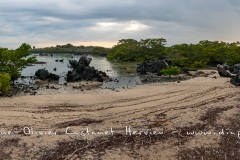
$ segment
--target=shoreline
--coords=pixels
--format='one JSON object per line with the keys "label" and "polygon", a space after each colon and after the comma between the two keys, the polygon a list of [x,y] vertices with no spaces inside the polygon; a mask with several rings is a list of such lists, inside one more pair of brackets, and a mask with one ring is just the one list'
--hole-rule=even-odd
{"label": "shoreline", "polygon": [[[25,96],[30,95],[34,96],[38,95],[42,95],[65,94],[87,94],[92,93],[92,94],[96,93],[98,94],[112,92],[112,91],[117,92],[137,87],[142,85],[151,84],[158,84],[160,85],[166,83],[180,83],[189,79],[199,77],[209,77],[216,78],[217,72],[214,70],[208,70],[204,69],[206,70],[201,70],[193,71],[187,74],[182,74],[178,76],[174,76],[170,78],[166,76],[158,76],[152,73],[149,73],[145,75],[140,75],[136,77],[140,78],[139,82],[134,78],[130,80],[130,79],[124,82],[120,82],[126,84],[119,84],[120,77],[111,78],[111,80],[103,82],[89,81],[70,82],[62,84],[54,81],[50,82],[37,79],[35,80],[35,84],[31,83],[31,84],[18,84],[13,88],[28,88],[21,91],[20,90],[16,91],[15,95],[11,95],[11,94],[15,92],[14,90],[5,96],[12,97]],[[10,94],[11,96],[7,96]]]}

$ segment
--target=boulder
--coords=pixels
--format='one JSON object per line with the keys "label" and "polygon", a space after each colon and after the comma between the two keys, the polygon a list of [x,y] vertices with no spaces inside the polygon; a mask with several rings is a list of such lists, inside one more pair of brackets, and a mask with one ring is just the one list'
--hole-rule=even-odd
{"label": "boulder", "polygon": [[218,72],[220,76],[226,77],[230,77],[231,78],[230,82],[234,85],[236,86],[240,86],[240,64],[236,64],[233,66],[229,66],[225,64],[222,65],[218,64],[217,67]]}
{"label": "boulder", "polygon": [[109,78],[105,72],[99,71],[94,68],[95,67],[90,67],[89,64],[90,64],[92,60],[91,58],[87,58],[86,56],[82,56],[79,60],[79,61],[74,60],[70,60],[69,62],[70,66],[68,67],[72,68],[72,71],[69,71],[66,78],[67,82],[81,81],[84,80],[96,81],[103,82],[104,79]]}
{"label": "boulder", "polygon": [[240,73],[240,64],[235,64],[234,66],[230,66],[229,69],[229,70],[232,74],[236,74]]}
{"label": "boulder", "polygon": [[39,79],[43,80],[47,80],[49,75],[49,72],[45,69],[40,69],[35,72],[35,76]]}
{"label": "boulder", "polygon": [[240,73],[236,74],[238,75],[232,77],[230,81],[233,85],[238,86],[240,86]]}
{"label": "boulder", "polygon": [[229,70],[229,66],[225,64],[222,65],[218,64],[217,66],[217,70],[220,76],[225,77],[231,77],[232,76],[230,72],[227,70]]}
{"label": "boulder", "polygon": [[58,81],[59,80],[59,76],[51,73],[49,73],[49,71],[45,69],[40,69],[36,71],[35,74],[36,78],[42,80],[49,80]]}
{"label": "boulder", "polygon": [[144,61],[141,65],[140,63],[137,67],[137,72],[141,74],[146,74],[148,72],[155,73],[159,74],[160,70],[164,69],[168,66],[169,66],[167,62],[164,60],[151,60],[149,61]]}

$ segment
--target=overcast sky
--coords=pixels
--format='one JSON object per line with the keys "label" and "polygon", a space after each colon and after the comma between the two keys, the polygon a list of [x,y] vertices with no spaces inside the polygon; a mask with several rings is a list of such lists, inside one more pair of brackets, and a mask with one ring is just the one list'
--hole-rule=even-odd
{"label": "overcast sky", "polygon": [[203,40],[238,41],[240,38],[240,1],[238,0],[0,0],[0,47],[16,48],[24,42],[28,43],[37,47],[52,46],[59,44],[71,43],[75,45],[92,45],[112,47],[118,40],[126,38],[132,38],[137,40],[149,38],[163,38],[167,39],[167,44],[172,45],[178,43],[196,43]]}

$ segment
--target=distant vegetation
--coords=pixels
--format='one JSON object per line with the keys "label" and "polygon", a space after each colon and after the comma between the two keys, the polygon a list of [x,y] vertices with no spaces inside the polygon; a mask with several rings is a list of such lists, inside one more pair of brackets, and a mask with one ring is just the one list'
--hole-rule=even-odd
{"label": "distant vegetation", "polygon": [[209,65],[214,65],[214,66],[218,63],[222,63],[226,62],[227,64],[232,65],[240,62],[240,43],[238,42],[229,43],[220,41],[211,41],[205,40],[200,42],[196,44],[177,44],[169,47],[165,47],[167,42],[165,38],[151,38],[147,39],[138,41],[133,39],[125,39],[119,40],[118,44],[113,47],[107,57],[109,61],[110,60],[121,61],[142,61],[154,59],[160,59],[164,58],[167,59],[172,60],[172,65],[180,67],[203,68]]}
{"label": "distant vegetation", "polygon": [[106,53],[109,52],[110,48],[107,48],[95,46],[75,46],[71,44],[67,43],[69,44],[63,45],[56,45],[56,47],[51,46],[53,47],[38,48],[32,47],[34,48],[29,51],[32,53],[64,53],[77,54],[81,55],[82,54],[94,54],[98,55],[102,53]]}
{"label": "distant vegetation", "polygon": [[107,55],[111,50],[111,48],[99,47],[92,47],[92,54],[97,55],[99,55],[104,54],[102,55],[106,54]]}

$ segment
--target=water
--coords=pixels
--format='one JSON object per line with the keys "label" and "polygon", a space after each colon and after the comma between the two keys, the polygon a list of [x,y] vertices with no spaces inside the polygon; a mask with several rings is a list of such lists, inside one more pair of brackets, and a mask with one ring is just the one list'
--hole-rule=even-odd
{"label": "water", "polygon": [[[91,64],[89,65],[94,67],[95,69],[103,71],[107,73],[114,81],[103,83],[102,88],[111,88],[128,87],[126,88],[136,85],[141,84],[141,80],[140,79],[136,74],[136,63],[125,62],[123,63],[112,63],[106,60],[106,58],[104,57],[95,56],[89,55],[88,57],[92,58]],[[56,74],[60,76],[59,83],[63,83],[66,82],[65,78],[68,71],[71,70],[68,66],[69,66],[69,60],[78,60],[82,56],[80,55],[73,55],[66,53],[67,54],[61,53],[58,53],[54,54],[49,54],[46,56],[40,56],[37,54],[32,54],[32,56],[36,56],[37,60],[41,62],[46,62],[46,64],[35,64],[32,66],[28,66],[22,70],[22,76],[31,77],[29,76],[34,76],[36,71],[39,69],[46,69],[50,72]],[[18,82],[25,81],[25,82],[30,81],[32,80],[29,79],[19,79]],[[56,60],[62,60],[63,58],[63,62],[56,62]],[[54,71],[54,68],[56,68],[56,71]]]}

